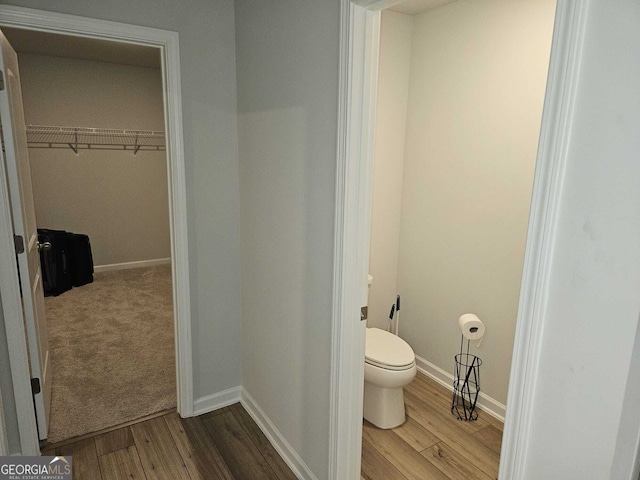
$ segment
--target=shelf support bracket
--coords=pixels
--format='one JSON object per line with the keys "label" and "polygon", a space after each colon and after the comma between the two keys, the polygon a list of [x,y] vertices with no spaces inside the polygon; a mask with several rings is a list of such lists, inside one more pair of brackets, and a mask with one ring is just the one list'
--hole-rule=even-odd
{"label": "shelf support bracket", "polygon": [[74,151],[75,155],[77,156],[79,155],[78,142],[78,133],[77,129],[74,130],[75,146],[71,143],[68,144],[70,148]]}
{"label": "shelf support bracket", "polygon": [[136,134],[135,139],[135,144],[134,149],[133,156],[137,156],[136,155],[140,148],[140,145],[138,145],[138,140],[139,136],[140,135]]}

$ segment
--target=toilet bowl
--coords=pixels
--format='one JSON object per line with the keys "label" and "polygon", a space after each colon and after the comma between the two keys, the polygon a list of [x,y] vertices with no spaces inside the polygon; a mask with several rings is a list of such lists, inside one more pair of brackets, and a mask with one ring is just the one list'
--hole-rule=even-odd
{"label": "toilet bowl", "polygon": [[416,374],[415,354],[410,346],[401,338],[389,332],[376,328],[367,328],[366,333],[364,385],[364,418],[371,423],[382,429],[388,429],[396,427],[404,423],[406,419],[403,392],[403,387],[410,383]]}

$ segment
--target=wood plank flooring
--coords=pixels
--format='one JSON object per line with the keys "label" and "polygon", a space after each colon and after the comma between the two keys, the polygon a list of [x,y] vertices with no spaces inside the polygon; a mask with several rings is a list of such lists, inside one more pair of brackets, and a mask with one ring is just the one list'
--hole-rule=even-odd
{"label": "wood plank flooring", "polygon": [[[73,442],[54,445],[43,451],[43,455],[73,455],[74,480],[295,480],[295,476],[253,420],[239,403],[202,416],[183,419],[174,411],[88,437],[82,437]],[[450,392],[418,372],[416,379],[405,388],[406,424],[391,430],[382,430],[364,421],[361,480],[488,480],[497,478],[503,423],[481,411],[476,422],[461,422],[450,413]]]}
{"label": "wood plank flooring", "polygon": [[405,388],[405,402],[408,422],[396,429],[382,430],[365,421],[363,427],[363,444],[361,480],[497,480],[503,423],[480,410],[478,421],[466,422],[457,420],[450,412],[451,392],[419,372],[415,380]]}
{"label": "wood plank flooring", "polygon": [[43,451],[43,455],[73,455],[73,480],[262,480],[292,480],[296,477],[272,446],[256,424],[239,403],[202,416],[183,419],[175,412],[169,413],[70,443],[54,445]]}

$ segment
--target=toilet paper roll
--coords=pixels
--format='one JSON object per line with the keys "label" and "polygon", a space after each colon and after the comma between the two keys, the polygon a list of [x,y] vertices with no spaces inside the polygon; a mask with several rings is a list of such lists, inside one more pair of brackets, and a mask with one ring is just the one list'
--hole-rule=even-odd
{"label": "toilet paper roll", "polygon": [[463,336],[469,340],[480,340],[483,336],[485,332],[485,326],[483,323],[475,314],[467,313],[459,317],[459,326],[461,330]]}

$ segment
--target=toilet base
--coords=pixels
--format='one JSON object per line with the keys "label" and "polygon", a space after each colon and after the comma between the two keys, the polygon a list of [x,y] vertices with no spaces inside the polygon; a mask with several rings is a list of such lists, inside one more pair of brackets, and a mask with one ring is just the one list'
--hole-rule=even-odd
{"label": "toilet base", "polygon": [[406,419],[403,391],[403,387],[389,388],[379,387],[368,382],[364,383],[364,410],[363,415],[366,420],[381,429],[391,429],[403,424]]}

